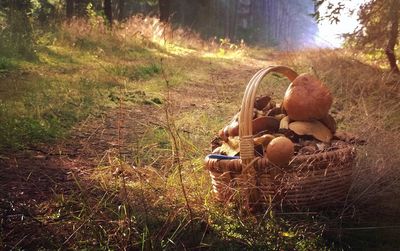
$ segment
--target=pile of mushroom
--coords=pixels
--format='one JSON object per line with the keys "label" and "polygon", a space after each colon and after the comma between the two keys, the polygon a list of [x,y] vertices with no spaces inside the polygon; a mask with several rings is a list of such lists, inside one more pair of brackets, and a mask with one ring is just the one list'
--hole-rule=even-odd
{"label": "pile of mushroom", "polygon": [[[317,152],[328,151],[339,147],[345,141],[349,141],[340,133],[336,134],[336,121],[329,113],[333,100],[332,96],[328,88],[320,81],[310,74],[301,74],[291,83],[285,93],[282,104],[276,103],[268,96],[258,97],[254,103],[253,122],[253,130],[255,150],[255,155],[267,158],[272,163],[278,166],[287,166],[295,155],[304,154],[312,154]],[[218,154],[230,156],[240,156],[239,141],[239,127],[238,114],[236,114],[230,123],[225,127],[219,131],[219,140],[213,140],[213,154]]]}

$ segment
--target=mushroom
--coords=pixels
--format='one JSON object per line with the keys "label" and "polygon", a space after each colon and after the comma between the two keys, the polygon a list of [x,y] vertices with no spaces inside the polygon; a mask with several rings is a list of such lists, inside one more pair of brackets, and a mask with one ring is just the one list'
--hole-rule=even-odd
{"label": "mushroom", "polygon": [[268,96],[262,96],[264,97],[259,97],[255,100],[254,104],[254,108],[258,110],[262,110],[268,105],[271,100],[272,99]]}
{"label": "mushroom", "polygon": [[323,142],[328,143],[330,142],[333,136],[330,130],[323,124],[319,121],[313,120],[315,121],[296,121],[289,124],[289,129],[296,133],[298,135],[310,135],[319,140]]}
{"label": "mushroom", "polygon": [[283,117],[280,121],[280,124],[279,129],[288,129],[289,123],[290,121],[288,116]]}
{"label": "mushroom", "polygon": [[323,119],[327,115],[330,108],[332,104],[333,100],[332,96],[328,88],[321,82],[313,76],[309,74],[301,74],[291,83],[285,93],[283,104],[284,109],[287,113],[290,119],[294,120],[307,121],[315,119]]}
{"label": "mushroom", "polygon": [[[279,122],[276,118],[267,116],[263,116],[257,118],[252,121],[253,125],[253,135],[257,134],[263,131],[276,132],[279,130]],[[220,130],[219,135],[224,141],[226,141],[228,137],[232,137],[240,135],[239,134],[239,125],[238,121],[233,121],[230,125],[226,126],[223,130]]]}
{"label": "mushroom", "polygon": [[329,114],[327,114],[324,118],[320,120],[324,125],[328,127],[333,134],[335,134],[337,127],[335,119]]}
{"label": "mushroom", "polygon": [[268,145],[266,149],[266,156],[270,162],[276,165],[281,166],[287,165],[293,156],[294,154],[294,145],[291,140],[285,137],[281,136],[272,140]]}
{"label": "mushroom", "polygon": [[253,135],[254,135],[260,132],[265,131],[271,132],[273,133],[278,131],[279,129],[279,122],[276,118],[268,116],[262,116],[264,117],[260,117],[253,120]]}
{"label": "mushroom", "polygon": [[276,115],[273,117],[280,121],[285,117],[287,116],[284,114],[279,114],[277,115]]}
{"label": "mushroom", "polygon": [[265,134],[259,137],[255,137],[253,140],[255,145],[260,145],[267,146],[275,137],[273,135],[269,134]]}
{"label": "mushroom", "polygon": [[281,107],[275,107],[271,109],[266,113],[267,115],[268,116],[274,116],[282,113],[282,111]]}

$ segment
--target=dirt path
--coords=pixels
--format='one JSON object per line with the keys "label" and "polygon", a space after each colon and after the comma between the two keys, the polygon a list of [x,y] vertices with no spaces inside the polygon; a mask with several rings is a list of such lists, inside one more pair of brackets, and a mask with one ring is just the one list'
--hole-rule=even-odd
{"label": "dirt path", "polygon": [[[122,108],[111,110],[101,117],[97,118],[90,117],[76,126],[68,138],[51,145],[40,145],[28,150],[0,155],[0,228],[1,232],[0,245],[7,249],[23,247],[57,247],[61,243],[65,243],[65,239],[73,233],[73,228],[58,228],[54,219],[49,219],[48,216],[58,211],[49,203],[56,197],[78,193],[81,188],[78,182],[85,180],[85,176],[94,171],[98,165],[107,160],[107,155],[119,153],[128,163],[133,161],[134,157],[132,151],[128,146],[146,130],[146,125],[153,124],[163,124],[164,114],[162,108],[148,105],[127,106],[123,104]],[[195,111],[199,109],[207,109],[224,96],[229,97],[229,93],[240,94],[248,80],[259,66],[253,62],[236,65],[220,71],[210,72],[210,81],[206,83],[189,83],[176,90],[171,90],[171,98],[175,107],[179,112],[186,111]]]}

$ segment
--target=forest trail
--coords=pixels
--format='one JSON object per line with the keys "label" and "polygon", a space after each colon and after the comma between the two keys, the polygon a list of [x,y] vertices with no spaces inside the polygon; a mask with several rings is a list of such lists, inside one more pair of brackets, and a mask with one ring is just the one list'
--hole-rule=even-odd
{"label": "forest trail", "polygon": [[[91,197],[103,195],[95,192],[97,186],[87,178],[100,166],[105,165],[117,157],[132,165],[135,161],[135,142],[148,130],[149,126],[165,126],[165,112],[164,105],[130,104],[122,101],[119,107],[111,109],[99,117],[90,116],[72,129],[70,135],[65,139],[53,144],[42,144],[26,150],[1,155],[0,164],[4,170],[0,173],[0,213],[3,217],[2,224],[5,238],[1,242],[27,246],[43,245],[47,246],[65,244],[67,237],[72,237],[71,229],[66,229],[67,225],[55,223],[64,219],[52,218],[59,210],[54,202],[61,197],[80,194],[82,190],[89,191]],[[259,68],[272,65],[271,61],[252,60],[233,65],[229,68],[213,68],[210,61],[209,81],[205,82],[194,80],[169,91],[170,102],[173,106],[174,116],[179,116],[180,113],[193,113],[210,110],[209,116],[213,116],[212,107],[222,102],[227,103],[235,103],[240,99],[248,80]],[[233,114],[225,114],[227,118]]]}

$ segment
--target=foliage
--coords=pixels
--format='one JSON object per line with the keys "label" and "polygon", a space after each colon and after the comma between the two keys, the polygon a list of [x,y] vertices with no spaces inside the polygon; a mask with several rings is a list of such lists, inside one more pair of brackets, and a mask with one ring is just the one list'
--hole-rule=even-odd
{"label": "foliage", "polygon": [[14,62],[13,62],[11,58],[5,57],[0,57],[0,75],[3,71],[3,73],[15,68],[16,68],[16,66]]}
{"label": "foliage", "polygon": [[[346,39],[346,46],[368,53],[379,53],[385,51],[392,73],[400,73],[397,65],[395,52],[398,40],[400,13],[400,6],[397,0],[370,0],[360,6],[358,13],[358,20],[360,24],[354,32],[344,35]],[[330,0],[313,0],[317,9],[313,16],[318,20],[328,19],[332,22],[339,22],[344,9],[348,8],[344,2],[337,2],[335,6]],[[327,5],[326,11],[322,16],[319,9],[323,5]],[[349,10],[351,15],[355,10]]]}
{"label": "foliage", "polygon": [[358,13],[360,23],[360,27],[354,33],[347,36],[349,45],[353,45],[366,51],[373,51],[384,48],[386,46],[389,36],[388,30],[390,19],[389,11],[392,7],[389,1],[378,1],[374,0],[362,5]]}
{"label": "foliage", "polygon": [[[333,2],[329,0],[314,0],[314,4],[316,11],[311,15],[319,22],[327,19],[332,23],[336,23],[340,22],[340,17],[342,13],[346,6],[345,3],[341,2],[342,1],[337,2]],[[325,8],[325,10],[322,14],[320,10],[323,5]]]}

